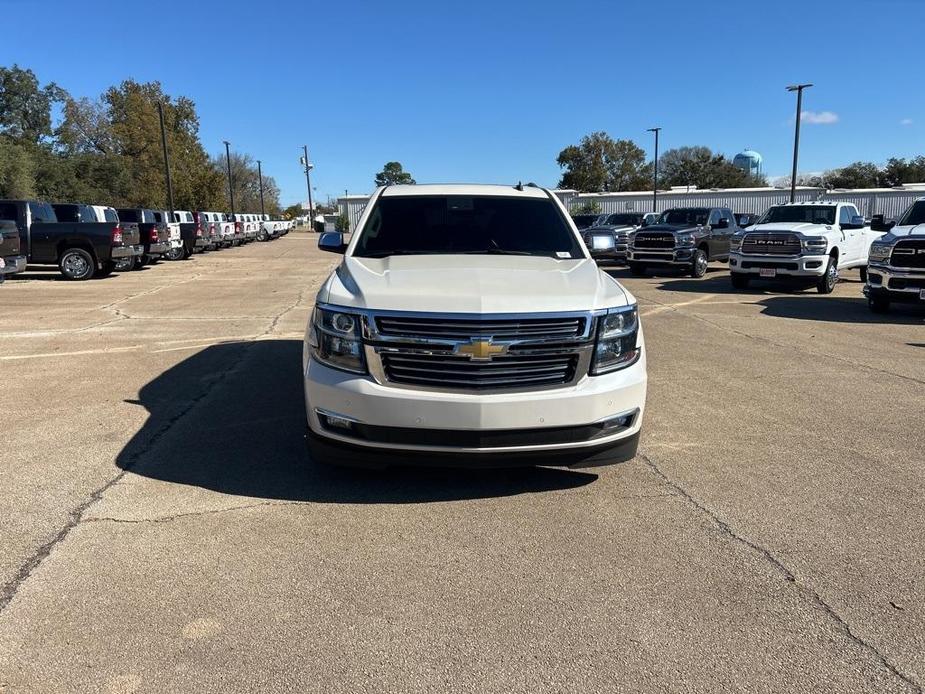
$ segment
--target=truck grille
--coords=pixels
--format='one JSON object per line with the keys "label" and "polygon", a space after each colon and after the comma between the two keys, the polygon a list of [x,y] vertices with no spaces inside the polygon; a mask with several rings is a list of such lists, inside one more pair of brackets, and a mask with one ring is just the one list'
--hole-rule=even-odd
{"label": "truck grille", "polygon": [[655,249],[673,249],[675,246],[675,236],[670,233],[637,233],[635,237],[634,244],[634,248]]}
{"label": "truck grille", "polygon": [[898,241],[891,254],[890,265],[899,268],[925,269],[925,240],[914,239],[912,240],[902,240]]}
{"label": "truck grille", "polygon": [[375,319],[378,332],[382,336],[422,339],[468,340],[474,338],[492,338],[496,340],[538,340],[561,339],[565,340],[581,338],[585,332],[587,319],[583,317],[495,319],[470,319],[380,316]]}
{"label": "truck grille", "polygon": [[490,361],[472,361],[468,357],[449,354],[386,353],[380,354],[385,374],[390,382],[427,387],[446,387],[458,390],[482,390],[489,389],[546,387],[567,384],[575,378],[578,361],[578,354],[522,355],[512,354],[495,357]]}
{"label": "truck grille", "polygon": [[785,255],[790,256],[799,255],[801,251],[801,243],[799,237],[792,233],[786,232],[766,232],[762,233],[749,233],[745,235],[741,248],[742,254],[757,255]]}

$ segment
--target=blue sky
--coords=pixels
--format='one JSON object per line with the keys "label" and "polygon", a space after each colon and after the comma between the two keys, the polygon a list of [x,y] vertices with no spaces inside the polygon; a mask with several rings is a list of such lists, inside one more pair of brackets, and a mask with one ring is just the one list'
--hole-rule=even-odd
{"label": "blue sky", "polygon": [[521,180],[555,186],[560,172],[554,160],[562,148],[595,129],[634,140],[651,154],[650,126],[663,126],[661,147],[702,144],[731,156],[748,146],[764,154],[766,173],[775,176],[789,173],[795,100],[783,87],[797,81],[814,83],[803,104],[821,123],[804,122],[800,170],[819,171],[851,162],[925,153],[925,108],[920,31],[925,24],[925,2],[918,0],[773,1],[633,2],[401,2],[314,3],[293,1],[79,2],[0,0],[7,28],[0,49],[0,64],[20,63],[78,96],[95,96],[121,79],[160,80],[168,94],[189,96],[198,104],[203,142],[211,153],[220,151],[222,138],[259,159],[282,187],[284,204],[306,199],[305,182],[297,160],[306,142],[316,167],[311,178],[318,198],[371,191],[373,176],[387,160],[400,160],[419,182],[514,182]]}

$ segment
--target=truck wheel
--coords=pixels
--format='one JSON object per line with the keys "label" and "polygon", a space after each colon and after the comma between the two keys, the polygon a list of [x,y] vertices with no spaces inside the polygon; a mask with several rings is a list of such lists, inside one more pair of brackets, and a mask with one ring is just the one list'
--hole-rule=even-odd
{"label": "truck wheel", "polygon": [[870,296],[868,300],[869,309],[875,313],[888,313],[890,306],[890,301],[885,298],[877,296]]}
{"label": "truck wheel", "polygon": [[628,263],[631,274],[635,276],[644,276],[646,272],[646,267],[644,264],[636,262],[630,262]]}
{"label": "truck wheel", "polygon": [[62,274],[66,279],[79,281],[86,280],[93,276],[96,269],[96,264],[91,254],[87,251],[81,248],[68,248],[62,254],[59,259],[59,268]]}
{"label": "truck wheel", "polygon": [[745,289],[749,287],[751,277],[745,273],[732,272],[730,275],[733,288],[740,289]]}
{"label": "truck wheel", "polygon": [[708,259],[706,253],[701,249],[697,249],[694,253],[690,273],[693,278],[702,278],[706,273],[708,265]]}
{"label": "truck wheel", "polygon": [[126,258],[120,260],[116,262],[115,267],[115,271],[118,272],[128,271],[133,269],[134,258]]}
{"label": "truck wheel", "polygon": [[830,256],[825,273],[818,281],[816,286],[817,290],[820,294],[829,294],[834,290],[838,277],[837,261],[835,257]]}
{"label": "truck wheel", "polygon": [[117,265],[117,261],[103,261],[100,267],[94,274],[94,278],[103,278],[108,276],[112,274],[116,269]]}
{"label": "truck wheel", "polygon": [[860,278],[861,282],[866,283],[867,281],[868,270],[867,266],[862,266],[859,270],[860,274]]}
{"label": "truck wheel", "polygon": [[146,259],[144,255],[135,256],[132,262],[132,270],[140,270],[146,263]]}
{"label": "truck wheel", "polygon": [[181,246],[177,248],[171,247],[164,256],[168,259],[166,260],[175,261],[180,260],[184,258],[185,252],[184,248],[185,247]]}

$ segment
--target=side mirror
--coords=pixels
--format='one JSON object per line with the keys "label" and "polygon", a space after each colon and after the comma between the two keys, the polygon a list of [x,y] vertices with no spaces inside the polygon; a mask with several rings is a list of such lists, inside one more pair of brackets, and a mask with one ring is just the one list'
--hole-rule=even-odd
{"label": "side mirror", "polygon": [[887,221],[882,213],[872,217],[871,226],[872,231],[885,233],[891,230],[896,223],[894,220]]}
{"label": "side mirror", "polygon": [[343,239],[343,234],[340,232],[325,232],[319,237],[318,246],[319,250],[341,254],[345,253],[347,247]]}
{"label": "side mirror", "polygon": [[640,225],[640,228],[644,228],[650,226],[650,222],[648,218],[643,218]]}
{"label": "side mirror", "polygon": [[717,221],[718,222],[711,227],[714,229],[725,229],[729,228],[729,224],[727,219],[722,218]]}

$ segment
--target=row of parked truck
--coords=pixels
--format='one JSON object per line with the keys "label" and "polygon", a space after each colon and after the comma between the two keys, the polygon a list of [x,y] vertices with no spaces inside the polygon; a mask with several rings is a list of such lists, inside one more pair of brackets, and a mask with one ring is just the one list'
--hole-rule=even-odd
{"label": "row of parked truck", "polygon": [[632,274],[641,276],[651,270],[679,269],[697,278],[705,275],[710,261],[728,262],[732,287],[743,290],[756,280],[788,280],[814,287],[822,294],[832,293],[842,270],[858,268],[871,311],[884,312],[895,302],[925,304],[925,198],[920,198],[897,220],[888,220],[877,214],[868,222],[850,202],[816,201],[775,205],[761,216],[736,214],[727,208],[674,208],[659,214],[630,212],[599,216],[573,215],[591,255],[600,262],[626,263]]}
{"label": "row of parked truck", "polygon": [[56,204],[35,200],[0,200],[0,280],[24,271],[27,266],[56,265],[64,277],[71,280],[84,280],[139,268],[162,259],[177,261],[187,259],[193,254],[241,245],[253,241],[270,241],[289,232],[292,222],[272,218],[265,214],[175,210],[171,211],[66,203]]}

